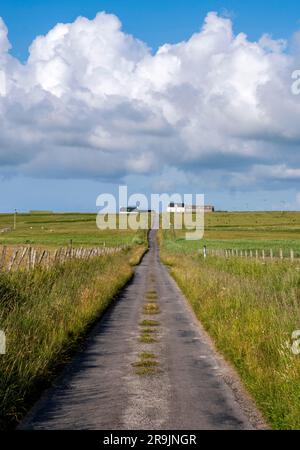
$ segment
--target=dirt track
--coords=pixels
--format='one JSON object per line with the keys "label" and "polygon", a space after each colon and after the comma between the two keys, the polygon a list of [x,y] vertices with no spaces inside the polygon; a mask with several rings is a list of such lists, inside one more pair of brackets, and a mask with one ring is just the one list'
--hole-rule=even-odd
{"label": "dirt track", "polygon": [[[237,377],[212,348],[209,340],[197,322],[186,301],[165,267],[161,264],[155,237],[155,231],[150,231],[150,249],[137,269],[133,280],[124,290],[120,298],[105,315],[95,328],[88,338],[84,350],[76,356],[73,361],[56,381],[54,386],[46,392],[20,426],[21,429],[191,429],[250,429],[264,426],[251,402],[240,388]],[[138,361],[142,352],[153,352],[159,365],[159,372],[151,375],[137,375],[132,364]],[[151,344],[139,342],[141,320],[150,318],[159,321],[157,341]],[[160,313],[154,317],[144,316],[143,311],[146,292],[150,290],[157,290]]]}

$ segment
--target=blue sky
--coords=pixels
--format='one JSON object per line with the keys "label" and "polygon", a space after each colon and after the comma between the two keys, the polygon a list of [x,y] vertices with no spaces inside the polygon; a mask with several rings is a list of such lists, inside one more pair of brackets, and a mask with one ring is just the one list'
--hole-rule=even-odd
{"label": "blue sky", "polygon": [[166,42],[173,43],[188,39],[192,33],[198,30],[204,18],[208,11],[216,11],[223,14],[227,14],[234,19],[234,30],[246,32],[251,40],[256,40],[264,33],[271,33],[276,38],[288,38],[299,28],[300,14],[300,3],[296,0],[275,0],[263,2],[259,0],[246,1],[240,0],[154,0],[150,1],[132,0],[53,0],[49,1],[33,0],[11,0],[0,2],[0,14],[5,21],[9,29],[9,38],[13,46],[12,53],[22,60],[26,59],[28,54],[28,47],[37,35],[46,34],[57,22],[72,22],[80,15],[90,18],[94,17],[97,12],[102,10],[115,14],[121,19],[124,31],[144,41],[154,49]]}
{"label": "blue sky", "polygon": [[[127,157],[125,152],[106,172],[100,170],[98,177],[92,169],[93,159],[87,163],[85,156],[77,167],[69,170],[67,160],[68,150],[62,164],[64,168],[58,176],[48,160],[44,163],[46,157],[35,154],[35,160],[39,160],[39,165],[28,166],[29,156],[31,149],[29,145],[19,150],[15,149],[15,140],[5,136],[4,142],[11,154],[3,158],[3,170],[0,156],[0,211],[38,209],[49,209],[71,211],[95,211],[95,197],[104,191],[116,192],[117,184],[127,182],[131,192],[173,191],[199,193],[204,192],[208,203],[214,203],[218,209],[300,209],[299,166],[299,138],[294,130],[290,130],[293,142],[291,151],[290,144],[281,134],[273,131],[278,128],[283,119],[276,117],[270,130],[258,130],[248,139],[249,129],[242,132],[249,144],[245,145],[245,152],[251,153],[244,173],[244,158],[234,149],[238,157],[232,159],[232,146],[245,144],[241,137],[238,145],[236,140],[228,145],[228,135],[216,139],[220,148],[213,147],[213,156],[207,155],[195,159],[197,144],[190,150],[189,158],[183,158],[175,144],[177,137],[171,137],[166,149],[160,150],[157,138],[157,130],[152,133],[156,140],[150,136],[148,146],[137,169],[133,162],[124,174],[121,169]],[[150,46],[154,55],[160,45],[173,44],[188,40],[193,33],[199,32],[208,12],[214,11],[231,20],[235,36],[241,32],[247,34],[250,42],[259,40],[263,34],[268,33],[275,39],[286,39],[288,43],[282,54],[289,54],[294,33],[300,29],[300,3],[296,1],[271,0],[273,2],[226,0],[147,1],[135,0],[95,1],[87,0],[55,0],[44,2],[35,0],[0,2],[0,14],[8,29],[8,38],[12,47],[8,52],[15,58],[25,64],[28,57],[28,48],[37,36],[46,34],[58,23],[72,23],[79,15],[93,20],[97,12],[102,11],[116,15],[122,23],[122,31],[132,35]],[[153,150],[154,155],[164,154],[160,164],[165,165],[161,175],[155,164],[144,163]],[[47,142],[47,133],[39,145],[46,148],[47,154],[55,155],[62,150]],[[165,118],[159,117],[154,127],[160,126],[161,137],[170,133],[169,126],[161,125]],[[266,148],[270,155],[269,160],[260,160],[257,155],[262,152],[261,148]],[[272,110],[270,95],[266,90],[263,98],[268,104],[264,110]],[[261,133],[265,133],[263,140],[266,147],[250,147],[261,138]],[[178,154],[175,166],[169,170],[166,161],[175,159],[174,153]],[[12,168],[11,159],[23,158],[22,164],[16,165],[17,169]],[[243,176],[240,180],[237,169],[232,176],[232,166],[240,165]],[[231,157],[224,157],[224,168],[219,155],[227,154],[226,144]],[[261,172],[265,166],[268,176],[262,181]],[[135,116],[131,105],[126,114]],[[219,183],[210,182],[215,175]],[[142,117],[152,113],[145,110]],[[80,170],[86,163],[89,168]],[[19,118],[14,123],[25,122]],[[101,165],[101,158],[94,163]],[[211,136],[206,124],[205,131]],[[183,103],[188,94],[183,94]],[[253,179],[252,183],[247,184],[248,179]],[[222,131],[225,124],[219,124]],[[33,120],[32,131],[36,127]],[[109,160],[104,165],[110,166]]]}

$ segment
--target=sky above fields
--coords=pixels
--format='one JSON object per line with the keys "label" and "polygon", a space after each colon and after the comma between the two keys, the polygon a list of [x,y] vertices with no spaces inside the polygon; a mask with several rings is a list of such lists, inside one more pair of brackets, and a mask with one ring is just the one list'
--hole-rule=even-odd
{"label": "sky above fields", "polygon": [[130,193],[205,193],[207,203],[214,203],[218,209],[300,209],[300,82],[298,95],[292,75],[300,66],[300,2],[290,0],[273,2],[225,0],[148,1],[126,0],[105,1],[55,0],[50,2],[12,0],[0,3],[0,125],[0,211],[38,209],[96,211],[96,196],[104,192],[116,193],[119,184],[128,184]]}

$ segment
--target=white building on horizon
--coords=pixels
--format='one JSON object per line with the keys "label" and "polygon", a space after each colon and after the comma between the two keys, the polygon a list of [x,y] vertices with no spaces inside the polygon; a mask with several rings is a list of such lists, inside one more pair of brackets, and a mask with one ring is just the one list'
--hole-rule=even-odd
{"label": "white building on horizon", "polygon": [[185,211],[185,207],[184,203],[178,203],[170,202],[167,208],[167,212],[176,213],[184,213]]}
{"label": "white building on horizon", "polygon": [[167,212],[174,213],[186,213],[207,212],[214,212],[215,210],[214,206],[212,205],[203,205],[205,206],[197,205],[186,205],[183,203],[178,203],[170,202],[167,208]]}

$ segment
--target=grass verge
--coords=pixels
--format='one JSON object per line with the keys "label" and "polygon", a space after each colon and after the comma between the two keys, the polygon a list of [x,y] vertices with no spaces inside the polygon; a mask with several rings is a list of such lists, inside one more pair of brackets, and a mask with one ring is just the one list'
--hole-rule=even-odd
{"label": "grass verge", "polygon": [[211,257],[204,260],[196,256],[188,255],[167,249],[162,242],[162,259],[165,264],[169,265],[171,272],[191,304],[197,316],[213,338],[217,347],[236,368],[248,390],[252,395],[269,424],[276,429],[300,429],[300,355],[296,355],[291,352],[291,336],[293,331],[300,329],[300,265],[278,262],[265,263],[235,258],[229,260]]}
{"label": "grass verge", "polygon": [[60,365],[65,363],[93,322],[99,318],[115,296],[131,277],[133,272],[131,257],[138,261],[146,248],[139,247],[128,253],[85,260],[73,260],[47,270],[39,268],[29,272],[0,273],[0,328],[5,331],[7,339],[7,353],[0,356],[0,429],[11,428],[26,412],[43,388],[49,385]]}

